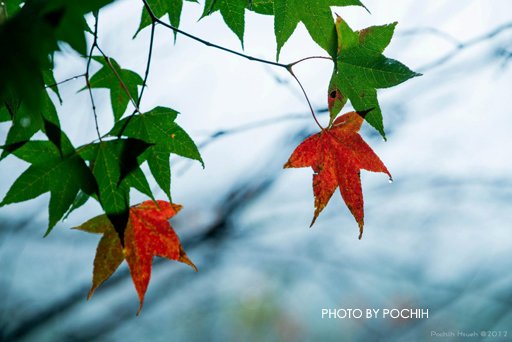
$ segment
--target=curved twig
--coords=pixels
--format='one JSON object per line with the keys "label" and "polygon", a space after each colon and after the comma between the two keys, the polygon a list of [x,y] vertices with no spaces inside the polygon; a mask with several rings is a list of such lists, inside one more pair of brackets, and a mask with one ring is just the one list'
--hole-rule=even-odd
{"label": "curved twig", "polygon": [[287,67],[288,71],[298,83],[302,91],[307,102],[312,116],[315,122],[321,130],[321,131],[325,131],[325,129],[320,123],[318,120],[310,100],[302,84],[298,78],[294,73],[291,66]]}

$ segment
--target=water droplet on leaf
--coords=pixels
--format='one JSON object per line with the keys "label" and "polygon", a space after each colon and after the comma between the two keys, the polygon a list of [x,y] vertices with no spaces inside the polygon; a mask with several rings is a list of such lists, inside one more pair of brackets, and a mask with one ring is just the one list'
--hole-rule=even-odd
{"label": "water droplet on leaf", "polygon": [[26,117],[20,120],[20,125],[25,128],[29,126],[31,122],[30,118]]}

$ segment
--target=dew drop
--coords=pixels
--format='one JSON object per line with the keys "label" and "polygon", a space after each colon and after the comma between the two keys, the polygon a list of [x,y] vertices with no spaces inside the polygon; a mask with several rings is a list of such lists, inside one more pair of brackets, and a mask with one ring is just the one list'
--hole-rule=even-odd
{"label": "dew drop", "polygon": [[26,117],[20,120],[20,125],[25,128],[29,126],[31,123],[31,122],[30,118]]}
{"label": "dew drop", "polygon": [[393,183],[393,179],[391,178],[390,177],[388,181],[391,185]]}

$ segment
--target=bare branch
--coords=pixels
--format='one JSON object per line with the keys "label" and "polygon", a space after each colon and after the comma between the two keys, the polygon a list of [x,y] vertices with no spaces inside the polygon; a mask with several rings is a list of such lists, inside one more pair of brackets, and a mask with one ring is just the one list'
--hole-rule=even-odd
{"label": "bare branch", "polygon": [[74,80],[81,78],[86,76],[85,72],[84,74],[82,74],[70,77],[64,80],[51,84],[45,86],[46,89],[51,88],[68,82]]}
{"label": "bare branch", "polygon": [[512,21],[503,25],[499,26],[493,30],[485,34],[476,37],[469,40],[465,42],[460,43],[452,50],[441,57],[431,62],[424,65],[417,70],[420,72],[424,72],[431,69],[441,66],[449,61],[459,54],[463,50],[472,46],[477,45],[489,39],[491,39],[508,30],[512,29]]}

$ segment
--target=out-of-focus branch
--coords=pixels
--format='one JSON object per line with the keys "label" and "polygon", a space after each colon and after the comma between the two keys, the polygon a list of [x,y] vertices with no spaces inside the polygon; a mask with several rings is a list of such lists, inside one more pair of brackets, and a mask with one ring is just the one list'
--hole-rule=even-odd
{"label": "out-of-focus branch", "polygon": [[[254,177],[250,177],[245,181],[232,188],[219,203],[215,220],[202,229],[200,233],[189,238],[182,239],[182,243],[189,252],[193,249],[210,242],[215,242],[214,246],[221,249],[221,244],[231,234],[232,220],[241,210],[261,196],[272,185],[274,178],[273,173],[267,173],[265,177],[261,177],[254,183]],[[82,284],[66,296],[49,307],[35,312],[22,321],[16,323],[13,329],[5,335],[0,337],[8,341],[17,341],[29,336],[56,318],[67,313],[78,305],[84,302],[90,284]],[[96,295],[114,289],[122,282],[127,281],[130,276],[129,269],[120,269],[97,291]],[[95,335],[107,334],[119,321],[116,319],[102,328],[102,330],[97,329],[94,323],[95,331],[91,332]],[[123,305],[122,317],[135,317],[135,311],[129,311],[133,309]],[[156,259],[153,263],[153,270],[164,265],[169,265],[169,261],[164,259]],[[100,322],[104,319],[100,317],[96,320]]]}
{"label": "out-of-focus branch", "polygon": [[463,50],[493,38],[508,30],[512,29],[512,22],[509,22],[500,26],[489,32],[466,41],[458,43],[453,49],[441,57],[418,68],[418,72],[423,72],[443,65],[452,59],[459,54]]}
{"label": "out-of-focus branch", "polygon": [[451,35],[443,31],[433,27],[421,27],[407,30],[398,33],[402,36],[406,36],[427,35],[433,35],[438,37],[450,43],[456,47],[460,46],[462,43],[458,39]]}
{"label": "out-of-focus branch", "polygon": [[[245,124],[232,128],[219,130],[211,133],[209,137],[198,145],[199,148],[203,148],[216,140],[216,139],[230,135],[236,134],[263,127],[273,125],[279,123],[294,120],[308,119],[311,116],[307,114],[288,114],[273,118],[261,120],[250,123]],[[315,111],[319,114],[324,114],[328,113],[328,108],[322,108]]]}

